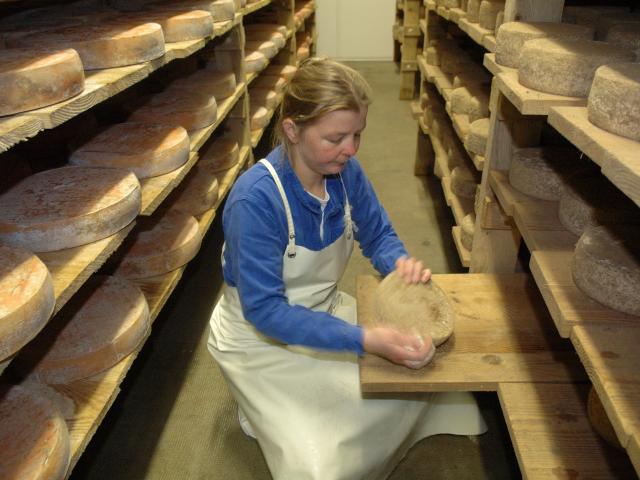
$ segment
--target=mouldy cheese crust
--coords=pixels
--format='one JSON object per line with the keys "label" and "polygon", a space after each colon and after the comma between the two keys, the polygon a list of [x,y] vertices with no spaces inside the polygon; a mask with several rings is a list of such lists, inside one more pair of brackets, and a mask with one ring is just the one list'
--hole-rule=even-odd
{"label": "mouldy cheese crust", "polygon": [[132,113],[129,120],[154,123],[160,118],[165,124],[181,126],[190,132],[213,124],[217,119],[217,103],[213,96],[194,91],[190,91],[179,89],[170,89],[155,95],[144,105]]}
{"label": "mouldy cheese crust", "polygon": [[470,251],[472,250],[474,230],[475,228],[475,217],[474,213],[466,215],[462,220],[461,225],[461,241],[463,245],[466,249]]}
{"label": "mouldy cheese crust", "polygon": [[471,123],[470,126],[469,133],[465,141],[465,147],[472,152],[481,155],[485,155],[487,139],[488,137],[490,122],[489,118],[482,118]]}
{"label": "mouldy cheese crust", "polygon": [[451,179],[451,189],[453,193],[461,197],[468,198],[474,198],[477,184],[472,173],[468,167],[460,165],[452,169],[450,177]]}
{"label": "mouldy cheese crust", "polygon": [[219,185],[216,176],[210,169],[196,165],[192,169],[180,185],[178,190],[175,192],[173,202],[171,207],[181,211],[190,215],[199,215],[214,207],[219,195]]}
{"label": "mouldy cheese crust", "polygon": [[205,146],[200,152],[201,155],[198,161],[198,166],[202,168],[206,168],[215,173],[226,170],[236,165],[239,160],[239,147],[236,141],[223,138],[219,138]]}

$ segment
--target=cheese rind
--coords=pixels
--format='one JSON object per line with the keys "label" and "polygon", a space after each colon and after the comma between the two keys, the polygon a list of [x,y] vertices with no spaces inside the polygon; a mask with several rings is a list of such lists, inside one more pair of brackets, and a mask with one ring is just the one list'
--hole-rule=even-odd
{"label": "cheese rind", "polygon": [[266,107],[259,105],[250,105],[250,129],[253,131],[264,129],[268,125],[269,119],[269,111]]}
{"label": "cheese rind", "polygon": [[466,13],[467,11],[467,20],[472,23],[478,23],[479,19],[479,12],[480,8],[481,0],[468,0],[467,8]]}
{"label": "cheese rind", "polygon": [[481,155],[485,155],[487,141],[489,132],[490,122],[489,118],[482,118],[471,123],[470,125],[469,132],[465,140],[465,146],[470,152]]}
{"label": "cheese rind", "polygon": [[164,124],[181,126],[188,131],[192,131],[209,126],[217,120],[217,105],[215,97],[201,92],[178,89],[169,89],[155,95],[146,103],[131,114],[130,120],[134,121],[154,123],[160,121]]}
{"label": "cheese rind", "polygon": [[297,67],[290,65],[271,65],[265,70],[264,74],[269,75],[276,75],[281,77],[287,82],[291,81],[297,71]]}
{"label": "cheese rind", "polygon": [[210,7],[211,13],[215,22],[230,21],[234,20],[235,16],[235,12],[236,8],[233,0],[214,0],[210,2]]}
{"label": "cheese rind", "polygon": [[187,177],[181,183],[174,195],[171,207],[191,215],[197,216],[214,207],[219,195],[219,185],[215,174],[205,166],[196,165],[192,168]]}
{"label": "cheese rind", "polygon": [[0,241],[10,245],[21,246],[36,252],[54,251],[84,245],[108,237],[128,225],[139,214],[141,203],[140,184],[133,173],[126,170],[70,166],[44,171],[28,177],[0,196]]}
{"label": "cheese rind", "polygon": [[505,5],[504,1],[492,0],[482,0],[479,8],[478,19],[479,24],[482,28],[493,31],[496,27],[497,14],[505,9]]}
{"label": "cheese rind", "polygon": [[463,217],[461,224],[461,243],[467,250],[471,251],[473,244],[473,239],[475,227],[475,215],[472,213]]}
{"label": "cheese rind", "polygon": [[278,52],[278,48],[274,42],[268,40],[264,41],[261,40],[255,41],[250,40],[245,42],[245,50],[248,52],[253,52],[257,51],[261,53],[268,59],[273,58]]}
{"label": "cheese rind", "polygon": [[278,100],[278,96],[275,90],[270,89],[266,88],[251,88],[249,92],[250,102],[263,106],[269,110],[273,110],[277,104]]}
{"label": "cheese rind", "polygon": [[0,116],[8,115],[27,111],[51,105],[68,99],[82,92],[84,88],[84,72],[82,63],[78,54],[75,50],[68,49],[54,52],[47,52],[28,49],[0,49],[0,106]]}
{"label": "cheese rind", "polygon": [[180,89],[200,92],[206,95],[213,96],[217,102],[234,94],[237,86],[236,78],[234,72],[220,72],[209,69],[203,69],[195,72],[190,75],[178,79],[170,84],[169,89]]}
{"label": "cheese rind", "polygon": [[219,138],[214,141],[207,144],[200,151],[200,157],[198,161],[199,167],[206,168],[215,173],[227,170],[237,164],[239,160],[239,147],[237,142],[224,138]]}
{"label": "cheese rind", "polygon": [[461,197],[474,199],[477,185],[475,178],[471,170],[464,165],[459,165],[452,169],[451,174],[451,189],[453,193]]}
{"label": "cheese rind", "polygon": [[548,93],[573,97],[586,97],[590,89],[596,69],[601,65],[617,62],[634,62],[636,57],[634,52],[620,47],[602,42],[548,38],[528,40],[524,45],[521,52],[518,73],[519,82],[526,87]]}
{"label": "cheese rind", "polygon": [[626,137],[636,141],[640,141],[640,63],[618,63],[601,66],[596,71],[588,99],[588,117],[591,122],[599,127],[612,133]]}
{"label": "cheese rind", "polygon": [[154,6],[137,13],[128,13],[126,16],[127,21],[136,20],[142,23],[147,22],[151,22],[159,24],[162,28],[165,42],[169,43],[202,39],[213,35],[213,20],[209,11],[201,10],[187,10],[181,11]]}

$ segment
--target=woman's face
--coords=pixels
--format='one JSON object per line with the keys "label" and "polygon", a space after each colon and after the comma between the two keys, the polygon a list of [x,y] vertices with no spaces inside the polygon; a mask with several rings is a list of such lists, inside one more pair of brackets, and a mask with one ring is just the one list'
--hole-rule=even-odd
{"label": "woman's face", "polygon": [[367,106],[360,111],[344,110],[337,110],[322,116],[312,124],[301,130],[294,140],[292,147],[296,150],[297,156],[309,170],[321,175],[330,175],[340,173],[345,167],[348,160],[358,151],[361,134],[366,126]]}

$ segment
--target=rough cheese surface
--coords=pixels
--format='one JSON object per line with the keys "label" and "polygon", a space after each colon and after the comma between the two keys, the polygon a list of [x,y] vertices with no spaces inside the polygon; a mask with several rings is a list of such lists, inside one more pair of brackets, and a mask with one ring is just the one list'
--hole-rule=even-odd
{"label": "rough cheese surface", "polygon": [[472,171],[464,165],[459,165],[451,170],[451,189],[453,193],[461,197],[474,199],[477,185],[475,178]]}
{"label": "rough cheese surface", "polygon": [[245,69],[247,73],[256,73],[260,71],[266,67],[269,62],[266,56],[262,53],[258,51],[254,51],[245,54]]}
{"label": "rough cheese surface", "polygon": [[266,107],[259,105],[250,105],[250,130],[254,131],[262,129],[266,127],[269,121],[269,111]]}
{"label": "rough cheese surface", "polygon": [[259,40],[255,41],[249,40],[245,42],[245,50],[248,52],[252,52],[257,51],[261,53],[268,59],[272,58],[278,53],[278,48],[274,42],[268,40],[266,41]]}
{"label": "rough cheese surface", "polygon": [[475,121],[470,124],[469,132],[465,141],[465,146],[470,152],[484,156],[485,154],[487,141],[489,132],[490,122],[489,118],[483,118]]}
{"label": "rough cheese surface", "polygon": [[573,278],[576,285],[586,294],[597,301],[616,310],[633,315],[640,316],[640,230],[637,225],[611,225],[605,226],[588,227],[580,238],[575,250],[572,267]]}
{"label": "rough cheese surface", "polygon": [[617,44],[626,48],[630,48],[636,51],[637,54],[640,49],[640,23],[623,23],[614,25],[608,30],[605,40],[607,42]]}
{"label": "rough cheese surface", "polygon": [[473,243],[473,239],[475,227],[475,220],[476,222],[475,214],[472,213],[467,215],[462,219],[461,226],[461,242],[466,249],[470,251],[472,250]]}
{"label": "rough cheese surface", "polygon": [[633,62],[636,57],[633,51],[603,42],[547,38],[528,40],[521,51],[519,69],[519,82],[526,87],[548,93],[573,97],[587,97],[590,89],[596,69],[602,65],[617,62]]}
{"label": "rough cheese surface", "polygon": [[197,165],[192,168],[187,177],[183,180],[173,196],[171,207],[191,215],[197,216],[213,208],[218,199],[219,193],[219,186],[218,181],[214,173],[210,169]]}
{"label": "rough cheese surface", "polygon": [[266,88],[251,88],[249,92],[250,102],[254,102],[255,104],[263,106],[269,110],[273,110],[276,106],[278,101],[278,96],[275,90],[270,89]]}
{"label": "rough cheese surface", "polygon": [[227,170],[237,164],[239,160],[239,147],[236,141],[225,138],[219,138],[214,141],[207,143],[200,151],[200,157],[198,161],[198,166],[202,168],[206,168],[215,173]]}
{"label": "rough cheese surface", "polygon": [[235,16],[235,9],[236,11],[234,0],[214,0],[211,2],[206,2],[210,4],[210,10],[214,20],[214,22],[220,22],[234,20]]}
{"label": "rough cheese surface", "polygon": [[209,69],[203,69],[176,80],[170,84],[169,88],[175,88],[196,91],[213,97],[218,101],[227,98],[235,93],[237,84],[234,72],[220,72]]}
{"label": "rough cheese surface", "polygon": [[490,0],[482,0],[479,9],[478,22],[481,27],[488,30],[495,30],[497,17],[499,12],[504,10],[505,5],[504,1]]}
{"label": "rough cheese surface", "polygon": [[468,0],[467,9],[467,20],[472,23],[478,23],[479,19],[479,12],[480,8],[481,0]]}
{"label": "rough cheese surface", "polygon": [[605,130],[640,142],[640,63],[619,63],[602,66],[596,71],[593,83],[588,98],[588,117],[591,122]]}

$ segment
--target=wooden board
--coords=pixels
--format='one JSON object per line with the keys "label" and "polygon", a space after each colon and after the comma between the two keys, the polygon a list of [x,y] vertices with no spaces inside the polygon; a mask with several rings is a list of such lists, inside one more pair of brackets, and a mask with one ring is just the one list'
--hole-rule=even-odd
{"label": "wooden board", "polygon": [[513,216],[515,204],[519,202],[522,203],[536,203],[538,200],[519,191],[512,187],[508,179],[508,172],[501,170],[491,170],[489,173],[489,182],[492,189],[498,199],[501,206],[505,214],[509,216]]}
{"label": "wooden board", "polygon": [[615,449],[602,440],[592,428],[587,416],[587,397],[589,389],[589,384],[501,384],[498,389],[499,398],[505,419],[523,477],[531,480],[557,478],[599,478],[603,479],[618,478],[633,478],[633,469],[625,453]]}
{"label": "wooden board", "polygon": [[640,206],[640,155],[640,142],[629,139],[606,131],[594,125],[588,120],[587,109],[583,107],[555,107],[550,110],[548,122],[560,133],[601,167],[603,174],[615,185],[638,205]]}
{"label": "wooden board", "polygon": [[[585,380],[586,376],[570,343],[559,338],[553,332],[553,324],[532,280],[525,274],[447,274],[432,276],[450,298],[456,310],[457,317],[453,336],[437,350],[434,360],[421,370],[412,370],[372,355],[366,355],[359,360],[361,388],[363,392],[489,391],[496,391],[499,383],[526,382],[559,383]],[[358,322],[365,327],[372,324],[374,299],[379,279],[372,276],[359,276],[357,282]]]}
{"label": "wooden board", "polygon": [[482,155],[476,154],[472,154],[474,153],[470,152],[469,151],[472,162],[478,171],[483,171],[485,163],[485,157]]}
{"label": "wooden board", "polygon": [[451,21],[457,24],[459,24],[460,20],[466,17],[466,11],[463,10],[459,8],[453,8],[449,10],[449,14]]}
{"label": "wooden board", "polygon": [[640,434],[635,434],[632,438],[628,447],[627,446],[627,451],[636,471],[637,474],[640,475]]}
{"label": "wooden board", "polygon": [[58,312],[64,305],[77,291],[88,278],[102,266],[107,259],[119,246],[132,229],[135,223],[134,221],[125,228],[107,238],[83,246],[52,252],[42,252],[37,255],[45,264],[49,270],[53,280],[56,303],[54,314]]}
{"label": "wooden board", "polygon": [[530,263],[531,272],[561,336],[566,338],[570,336],[572,328],[581,325],[626,325],[630,326],[638,325],[638,317],[616,311],[593,300],[580,290],[574,283],[571,271],[571,264],[573,257],[573,249],[566,251],[536,251],[532,252]]}
{"label": "wooden board", "polygon": [[468,268],[471,262],[471,252],[462,244],[461,235],[461,226],[453,226],[452,229],[452,234],[455,246],[459,256],[462,266]]}
{"label": "wooden board", "polygon": [[571,335],[571,340],[589,375],[622,446],[628,446],[633,436],[640,433],[640,369],[640,350],[638,346],[640,339],[640,326],[585,325],[575,327]]}
{"label": "wooden board", "polygon": [[[469,119],[468,115],[464,114],[458,114],[454,113],[450,115],[454,129],[456,133],[462,144],[464,144],[466,138],[464,132],[469,132]],[[451,109],[447,109],[448,114]]]}
{"label": "wooden board", "polygon": [[515,69],[498,64],[495,58],[496,57],[495,53],[486,53],[483,58],[483,66],[490,72],[495,76],[501,73],[513,71],[517,72],[517,69]]}
{"label": "wooden board", "polygon": [[[435,155],[434,174],[442,179],[449,177],[450,173],[448,165],[448,155],[441,142],[440,139],[430,134],[430,139],[432,144]],[[445,193],[445,200],[447,200],[447,205],[449,205],[447,198]]]}
{"label": "wooden board", "polygon": [[527,88],[519,83],[518,78],[517,70],[513,69],[498,74],[495,78],[496,83],[501,93],[505,95],[521,114],[526,115],[548,115],[551,107],[562,106],[586,106],[586,98],[569,97],[541,92]]}
{"label": "wooden board", "polygon": [[0,153],[6,151],[14,145],[20,142],[33,137],[45,128],[43,123],[40,119],[24,114],[20,114],[0,119]]}
{"label": "wooden board", "polygon": [[540,200],[536,202],[516,203],[514,207],[513,217],[516,225],[530,252],[538,250],[547,251],[573,251],[579,238],[564,227],[558,217],[558,202]]}
{"label": "wooden board", "polygon": [[478,23],[471,23],[465,19],[460,22],[462,24],[466,24],[464,28],[460,27],[467,33],[471,39],[479,45],[484,47],[483,41],[485,37],[489,35],[493,35],[493,30],[489,30],[481,27]]}
{"label": "wooden board", "polygon": [[265,7],[270,4],[271,4],[271,0],[260,0],[253,3],[247,3],[241,10],[241,15],[247,15],[252,13]]}
{"label": "wooden board", "polygon": [[455,194],[451,189],[451,180],[450,175],[442,178],[442,185],[446,200],[451,209],[457,225],[461,226],[462,219],[467,215],[474,212],[474,198],[466,198]]}
{"label": "wooden board", "polygon": [[449,95],[449,91],[453,89],[453,85],[451,80],[444,74],[438,66],[431,65],[427,64],[425,69],[427,76],[427,81],[434,84],[439,93],[448,101]]}

